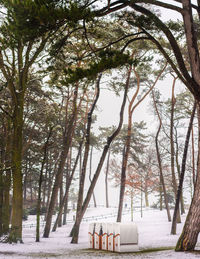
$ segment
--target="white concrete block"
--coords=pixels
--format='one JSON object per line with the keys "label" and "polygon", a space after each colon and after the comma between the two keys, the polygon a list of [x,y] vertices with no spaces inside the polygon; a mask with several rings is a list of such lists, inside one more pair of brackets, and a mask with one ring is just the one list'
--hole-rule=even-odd
{"label": "white concrete block", "polygon": [[114,226],[113,247],[113,251],[120,252],[127,252],[136,251],[139,249],[138,244],[138,232],[137,225],[133,223],[115,223]]}

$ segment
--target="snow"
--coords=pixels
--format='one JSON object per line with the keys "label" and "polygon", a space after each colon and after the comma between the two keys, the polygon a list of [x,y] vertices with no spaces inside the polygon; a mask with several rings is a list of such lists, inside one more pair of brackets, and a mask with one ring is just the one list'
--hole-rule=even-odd
{"label": "snow", "polygon": [[[163,251],[142,253],[125,253],[121,254],[109,252],[93,250],[88,249],[88,229],[89,223],[93,221],[110,222],[115,222],[117,209],[115,208],[89,208],[86,214],[85,219],[80,228],[79,244],[71,244],[69,234],[73,223],[70,223],[60,228],[58,228],[56,232],[51,232],[49,238],[42,238],[42,231],[41,234],[41,241],[37,243],[35,241],[35,226],[33,227],[35,223],[35,216],[29,216],[29,220],[24,223],[23,234],[23,238],[24,244],[8,244],[0,243],[0,259],[37,259],[41,258],[50,259],[56,258],[60,259],[75,258],[96,258],[100,257],[107,258],[155,258],[173,258],[182,259],[199,258],[199,253],[179,253],[173,251],[172,247],[174,247],[181,232],[184,223],[178,224],[177,235],[170,235],[171,223],[167,221],[166,211],[152,210],[144,210],[142,219],[139,211],[134,211],[134,222],[137,224],[139,233],[139,249],[142,250],[163,247],[170,249],[172,249]],[[131,217],[130,210],[125,210],[122,222],[129,222]],[[68,220],[71,222],[74,212],[69,215]],[[186,216],[182,216],[182,222],[184,222]]]}

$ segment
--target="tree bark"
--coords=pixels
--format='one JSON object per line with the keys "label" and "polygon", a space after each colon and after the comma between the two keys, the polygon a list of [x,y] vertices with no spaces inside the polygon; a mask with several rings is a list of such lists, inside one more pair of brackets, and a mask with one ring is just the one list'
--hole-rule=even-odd
{"label": "tree bark", "polygon": [[23,179],[22,172],[22,142],[23,120],[23,116],[24,98],[24,94],[25,93],[21,92],[20,93],[16,93],[16,101],[14,110],[13,123],[13,132],[12,155],[12,163],[13,171],[12,169],[13,183],[13,192],[12,209],[11,230],[9,234],[8,241],[9,242],[16,242],[14,243],[21,242],[22,244],[22,227],[23,205],[23,194],[22,177]]}
{"label": "tree bark", "polygon": [[190,119],[186,136],[184,150],[182,161],[181,172],[178,189],[176,200],[176,202],[173,216],[173,220],[171,230],[171,234],[176,234],[176,222],[177,212],[179,207],[180,199],[181,197],[183,184],[185,173],[186,162],[188,149],[190,136],[192,128],[194,116],[195,116],[196,105],[196,101],[195,100],[192,112]]}
{"label": "tree bark", "polygon": [[[90,163],[89,178],[90,182],[91,182],[92,168],[92,160],[93,146],[91,146],[90,157]],[[94,192],[93,191],[92,197],[93,195],[94,207],[96,208],[97,207],[96,200]]]}
{"label": "tree bark", "polygon": [[193,186],[195,186],[196,179],[195,172],[195,157],[194,153],[195,155],[194,144],[194,130],[192,125],[192,174],[193,182]]}
{"label": "tree bark", "polygon": [[[197,175],[193,198],[190,207],[184,226],[181,234],[175,248],[176,251],[193,251],[195,248],[197,240],[200,230],[200,198],[199,200],[200,194],[200,187],[199,189],[200,183],[200,151],[198,154]],[[198,128],[198,150],[200,150],[200,102],[198,102],[197,105]]]}
{"label": "tree bark", "polygon": [[[178,174],[179,180],[180,183],[180,176],[181,174],[180,169],[180,165],[178,159],[179,155],[178,152],[179,148],[178,146],[177,133],[176,136],[176,166]],[[181,211],[181,215],[185,213],[184,202],[183,194],[183,190],[182,190],[180,199]]]}
{"label": "tree bark", "polygon": [[[176,199],[177,191],[177,182],[175,174],[175,164],[174,159],[175,155],[174,142],[174,135],[173,131],[174,125],[174,115],[175,99],[174,92],[176,79],[178,78],[174,77],[172,88],[171,105],[171,109],[170,126],[170,142],[171,166],[172,184],[174,194],[174,198]],[[177,223],[181,223],[180,210],[178,210],[177,219]]]}
{"label": "tree bark", "polygon": [[105,187],[106,201],[106,208],[109,208],[109,204],[108,189],[108,180],[109,166],[110,154],[110,150],[109,150],[107,159],[107,163],[105,175]]}
{"label": "tree bark", "polygon": [[10,195],[11,177],[11,169],[9,169],[11,166],[11,151],[12,137],[11,122],[10,118],[7,119],[6,136],[5,157],[5,162],[6,174],[4,178],[4,191],[3,195],[4,199],[3,201],[2,216],[2,230],[3,234],[7,234],[9,232],[10,216]]}
{"label": "tree bark", "polygon": [[0,167],[0,236],[2,236],[3,232],[3,171]]}
{"label": "tree bark", "polygon": [[[118,209],[117,222],[121,222],[123,206],[124,195],[125,191],[126,175],[126,164],[128,159],[127,156],[128,152],[126,151],[127,147],[125,143],[123,150],[122,157],[122,165],[121,176],[120,189],[119,202]],[[129,144],[129,149],[130,147],[130,142]]]}

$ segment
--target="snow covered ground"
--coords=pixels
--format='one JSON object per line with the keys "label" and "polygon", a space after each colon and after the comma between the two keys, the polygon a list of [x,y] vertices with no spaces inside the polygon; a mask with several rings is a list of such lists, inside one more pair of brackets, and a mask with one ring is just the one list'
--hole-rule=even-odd
{"label": "snow covered ground", "polygon": [[[96,251],[88,249],[88,226],[90,222],[98,220],[102,222],[116,222],[116,208],[110,208],[109,209],[101,208],[94,209],[89,208],[86,214],[86,220],[82,223],[80,231],[79,244],[70,244],[71,238],[68,237],[73,223],[68,223],[67,225],[57,229],[57,231],[51,233],[49,238],[41,238],[41,242],[37,243],[35,241],[35,226],[34,228],[35,221],[34,216],[29,216],[29,220],[24,223],[23,240],[25,244],[8,244],[0,243],[0,259],[38,259],[40,258],[47,259],[88,258],[96,258],[100,257],[105,258],[154,258],[158,259],[169,258],[185,259],[196,258],[200,258],[200,253],[197,252],[193,253],[178,253],[173,251],[172,247],[174,247],[184,224],[178,224],[178,234],[174,236],[170,235],[171,224],[167,220],[166,212],[157,210],[144,210],[142,219],[139,211],[134,211],[134,222],[137,224],[139,232],[139,246],[140,250],[145,250],[155,248],[167,248],[171,250],[158,251],[158,252],[149,251],[145,253],[126,253],[120,254],[101,251]],[[123,221],[125,222],[130,221],[130,212],[127,211],[123,216]],[[71,220],[74,217],[72,212],[67,219]],[[186,216],[182,216],[182,221],[184,222]]]}

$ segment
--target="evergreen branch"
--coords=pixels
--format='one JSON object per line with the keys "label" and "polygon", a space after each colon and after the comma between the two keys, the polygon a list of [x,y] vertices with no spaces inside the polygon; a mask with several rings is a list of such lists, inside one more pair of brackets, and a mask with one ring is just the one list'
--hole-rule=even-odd
{"label": "evergreen branch", "polygon": [[[126,35],[116,40],[111,42],[105,46],[104,46],[100,48],[96,48],[93,52],[94,53],[90,53],[84,57],[88,57],[92,55],[91,54],[98,52],[99,52],[108,48],[115,44],[121,42],[119,41],[125,40],[125,39],[130,37],[133,36],[137,36],[143,33],[141,32],[137,32],[139,33],[134,33]],[[122,48],[121,52],[122,54],[124,50]]]}
{"label": "evergreen branch", "polygon": [[[101,10],[97,11],[94,12],[94,15],[98,17],[101,17],[111,13],[115,12],[124,8],[128,6],[129,4],[129,3],[127,0],[126,3],[124,3],[118,6],[116,6],[112,8],[110,7],[113,6],[115,3],[110,4],[109,10],[108,7],[102,8]],[[121,3],[121,1],[116,1],[119,3]],[[124,0],[123,2],[125,2]]]}
{"label": "evergreen branch", "polygon": [[[154,5],[168,9],[170,9],[178,12],[182,14],[183,10],[183,9],[179,7],[172,4],[166,3],[160,1],[152,0],[146,0],[140,1],[142,0],[137,0],[133,2],[136,3],[145,3]],[[182,2],[181,0],[180,2]]]}
{"label": "evergreen branch", "polygon": [[99,52],[99,60],[89,63],[88,68],[84,68],[77,67],[74,71],[70,68],[65,71],[68,76],[65,81],[62,81],[62,84],[68,84],[76,82],[84,78],[92,79],[96,77],[97,74],[109,69],[115,68],[126,64],[132,64],[134,61],[130,59],[129,55],[123,54],[121,52],[117,51],[112,51],[109,50],[105,51]]}
{"label": "evergreen branch", "polygon": [[36,50],[34,54],[27,64],[26,67],[27,69],[30,68],[37,58],[38,56],[44,48],[46,43],[47,43],[49,37],[43,38],[45,37],[43,37],[39,46]]}
{"label": "evergreen branch", "polygon": [[[182,54],[177,42],[172,33],[164,23],[154,14],[150,11],[143,7],[135,4],[131,4],[130,7],[131,7],[135,10],[143,14],[153,21],[157,27],[158,28],[164,33],[170,43],[171,46],[174,54],[176,58],[179,68],[181,72],[185,78],[189,83],[188,85],[187,83],[187,88],[188,86],[190,90],[195,96],[195,91],[199,92],[199,87],[198,85],[190,75],[185,65]],[[189,85],[190,83],[191,85],[191,86]]]}
{"label": "evergreen branch", "polygon": [[186,80],[183,77],[177,68],[177,67],[174,63],[173,61],[167,53],[159,42],[160,41],[158,41],[150,34],[142,28],[143,31],[147,34],[149,38],[147,38],[147,40],[151,40],[153,44],[154,43],[157,47],[158,49],[163,55],[167,61],[173,69],[176,74],[177,74],[179,78],[183,83],[189,87],[191,86],[186,84],[188,84]]}
{"label": "evergreen branch", "polygon": [[91,45],[88,38],[87,33],[86,25],[85,24],[85,20],[83,20],[83,26],[85,37],[89,47],[92,51],[94,54],[95,51]]}
{"label": "evergreen branch", "polygon": [[127,42],[124,46],[121,51],[123,53],[126,48],[127,46],[128,48],[128,45],[135,41],[140,40],[149,40],[149,38],[144,36],[140,37],[137,38],[131,39],[128,41]]}
{"label": "evergreen branch", "polygon": [[[98,17],[106,15],[124,8],[125,7],[132,4],[139,3],[144,3],[148,4],[148,3],[159,7],[163,7],[164,8],[173,10],[178,12],[181,13],[183,12],[182,8],[179,7],[172,4],[166,3],[160,2],[162,1],[150,0],[142,0],[144,1],[138,0],[133,0],[135,1],[130,0],[122,1],[119,0],[112,3],[110,3],[109,7],[107,6],[102,8],[95,12]],[[193,8],[198,9],[194,4],[193,7]],[[176,1],[181,3],[183,2],[181,1]]]}

